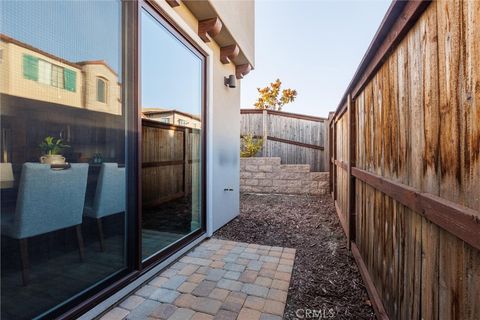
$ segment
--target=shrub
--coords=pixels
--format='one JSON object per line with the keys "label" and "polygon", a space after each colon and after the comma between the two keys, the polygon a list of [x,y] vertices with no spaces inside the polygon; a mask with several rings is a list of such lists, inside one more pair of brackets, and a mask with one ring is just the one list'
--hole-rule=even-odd
{"label": "shrub", "polygon": [[247,134],[241,138],[241,145],[240,156],[243,157],[253,157],[262,149],[263,145],[263,139],[261,138],[256,138],[251,134]]}

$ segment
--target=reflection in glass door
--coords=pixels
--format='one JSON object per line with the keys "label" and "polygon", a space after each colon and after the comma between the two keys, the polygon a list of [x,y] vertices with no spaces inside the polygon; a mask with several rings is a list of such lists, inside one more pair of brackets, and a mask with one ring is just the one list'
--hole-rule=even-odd
{"label": "reflection in glass door", "polygon": [[83,301],[128,272],[126,220],[126,118],[129,111],[122,102],[124,72],[122,65],[122,2],[118,0],[103,1],[1,1],[0,6],[0,118],[1,144],[0,174],[1,270],[1,320],[31,319],[41,316],[51,320],[78,301]]}
{"label": "reflection in glass door", "polygon": [[204,57],[194,48],[172,30],[163,22],[144,10],[142,14],[141,30],[141,67],[142,167],[142,258],[146,259],[165,249],[172,244],[201,228],[202,206],[202,135],[203,79]]}

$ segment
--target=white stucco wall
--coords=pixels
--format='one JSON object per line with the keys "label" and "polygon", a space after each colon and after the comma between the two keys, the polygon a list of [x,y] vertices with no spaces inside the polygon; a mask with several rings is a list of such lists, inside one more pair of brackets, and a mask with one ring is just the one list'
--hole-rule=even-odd
{"label": "white stucco wall", "polygon": [[225,25],[228,29],[237,43],[241,48],[250,63],[254,66],[255,64],[255,43],[254,39],[255,29],[255,5],[254,0],[210,0],[211,5],[215,8],[215,10],[221,18]]}
{"label": "white stucco wall", "polygon": [[[212,138],[212,150],[213,178],[211,191],[213,197],[212,201],[213,217],[213,230],[216,230],[234,218],[239,214],[240,167],[240,82],[242,81],[237,80],[237,88],[228,88],[223,85],[224,76],[235,73],[231,65],[224,65],[220,63],[219,58],[220,48],[215,44],[211,44],[216,62],[213,66],[213,117],[211,125],[213,127]],[[233,191],[224,191],[224,189],[233,189]]]}
{"label": "white stucco wall", "polygon": [[[208,88],[207,123],[207,232],[209,236],[216,230],[234,218],[239,214],[240,166],[240,156],[239,152],[240,144],[240,89],[241,81],[237,80],[237,88],[228,88],[224,86],[224,77],[235,73],[235,67],[234,63],[224,64],[220,63],[220,47],[213,41],[207,44],[200,39],[197,34],[198,22],[186,6],[182,5],[178,7],[172,8],[163,0],[157,0],[158,3],[179,27],[189,35],[208,54],[208,77],[207,84]],[[224,191],[230,188],[234,191]]]}

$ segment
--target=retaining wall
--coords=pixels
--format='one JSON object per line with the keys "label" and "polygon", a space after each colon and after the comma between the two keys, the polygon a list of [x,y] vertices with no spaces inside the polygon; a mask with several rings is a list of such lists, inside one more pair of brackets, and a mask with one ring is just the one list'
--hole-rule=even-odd
{"label": "retaining wall", "polygon": [[295,165],[293,164],[281,164],[281,157],[263,157],[261,158],[241,158],[240,167],[240,192],[296,194],[310,194],[314,195],[327,194],[329,186],[329,172],[310,172],[310,165],[306,164]]}

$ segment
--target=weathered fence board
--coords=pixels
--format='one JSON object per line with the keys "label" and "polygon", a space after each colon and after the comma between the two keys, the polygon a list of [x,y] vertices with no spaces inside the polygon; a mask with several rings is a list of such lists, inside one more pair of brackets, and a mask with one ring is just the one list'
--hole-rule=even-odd
{"label": "weathered fence board", "polygon": [[348,135],[347,126],[348,126],[347,117],[340,118],[336,124],[336,128],[335,132],[336,136],[336,156],[334,165],[336,166],[336,179],[337,197],[335,200],[335,205],[339,214],[340,220],[346,234],[348,234],[348,226],[347,228],[348,219],[347,215],[348,209],[348,177],[347,173],[348,167],[347,163],[348,159],[348,145],[346,141]]}
{"label": "weathered fence board", "polygon": [[[480,1],[441,1],[421,4],[396,1],[392,5],[381,29],[371,47],[334,116],[330,120],[330,132],[334,132],[333,144],[335,169],[331,171],[339,216],[348,236],[355,228],[352,249],[368,285],[379,318],[408,319],[480,319],[480,53]],[[352,158],[345,158],[345,151],[352,142],[355,150],[350,176],[345,176],[344,172]],[[347,99],[348,93],[352,94],[354,113],[350,125]],[[355,187],[349,189],[346,185],[350,178],[355,178]],[[354,195],[353,206],[346,206],[344,201]],[[379,55],[374,50],[383,50],[381,59],[376,59]],[[393,31],[400,24],[402,30]]]}
{"label": "weathered fence board", "polygon": [[264,138],[264,147],[259,155],[265,157],[281,157],[282,163],[289,164],[310,164],[312,171],[327,171],[329,163],[328,148],[326,148],[327,133],[326,132],[326,119],[322,118],[271,110],[241,109],[241,135],[252,134],[255,136]]}

